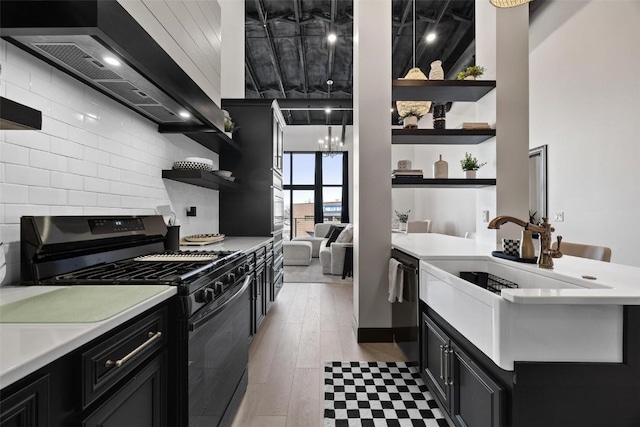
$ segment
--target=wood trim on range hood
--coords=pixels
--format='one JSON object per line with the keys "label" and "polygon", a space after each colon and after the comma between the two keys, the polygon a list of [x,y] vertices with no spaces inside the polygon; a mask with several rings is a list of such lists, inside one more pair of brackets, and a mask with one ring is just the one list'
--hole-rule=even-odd
{"label": "wood trim on range hood", "polygon": [[42,126],[42,113],[39,111],[0,96],[0,130],[41,130]]}
{"label": "wood trim on range hood", "polygon": [[[84,0],[60,1],[56,0],[20,1],[1,0],[0,5],[0,37],[79,80],[160,125],[187,126],[201,125],[210,132],[221,133],[224,128],[224,113],[116,0]],[[106,63],[100,53],[101,49],[113,54],[125,67],[116,68]],[[191,114],[190,118],[179,117],[182,109]],[[139,97],[147,97],[149,103],[141,102]],[[113,78],[114,73],[123,78],[119,80]]]}

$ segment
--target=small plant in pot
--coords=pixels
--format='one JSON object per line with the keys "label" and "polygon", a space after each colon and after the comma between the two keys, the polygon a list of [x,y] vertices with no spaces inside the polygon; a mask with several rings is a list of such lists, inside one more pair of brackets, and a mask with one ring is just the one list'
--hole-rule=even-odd
{"label": "small plant in pot", "polygon": [[403,128],[408,129],[418,129],[418,121],[423,117],[424,113],[416,109],[410,109],[399,117],[399,123],[403,125]]}
{"label": "small plant in pot", "polygon": [[457,80],[475,80],[475,78],[483,75],[485,68],[475,65],[474,66],[470,66],[463,70],[459,72],[457,76]]}
{"label": "small plant in pot", "polygon": [[464,172],[465,172],[466,178],[476,178],[476,172],[478,169],[486,164],[486,162],[480,164],[477,159],[467,152],[465,155],[464,159],[460,161],[461,167]]}
{"label": "small plant in pot", "polygon": [[399,212],[396,210],[394,210],[397,218],[399,222],[400,230],[405,231],[407,227],[408,218],[409,216],[410,210],[406,212]]}

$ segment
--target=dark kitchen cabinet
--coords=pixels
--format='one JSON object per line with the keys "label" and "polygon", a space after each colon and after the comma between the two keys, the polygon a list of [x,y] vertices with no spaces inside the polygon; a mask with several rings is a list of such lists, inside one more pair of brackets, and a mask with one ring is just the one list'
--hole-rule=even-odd
{"label": "dark kitchen cabinet", "polygon": [[174,397],[170,395],[168,361],[170,357],[174,334],[167,319],[171,302],[166,302],[130,320],[20,380],[0,390],[0,426],[5,427],[49,426],[54,427],[81,426],[118,426],[159,427],[176,424],[170,421],[168,413]]}
{"label": "dark kitchen cabinet", "polygon": [[499,427],[503,425],[504,400],[502,387],[496,382],[440,328],[427,315],[423,313],[422,324],[422,357],[421,364],[422,374],[429,388],[457,427]]}
{"label": "dark kitchen cabinet", "polygon": [[48,374],[43,374],[42,376],[26,383],[13,393],[7,396],[3,390],[1,395],[0,406],[0,427],[44,427],[49,425],[49,378]]}

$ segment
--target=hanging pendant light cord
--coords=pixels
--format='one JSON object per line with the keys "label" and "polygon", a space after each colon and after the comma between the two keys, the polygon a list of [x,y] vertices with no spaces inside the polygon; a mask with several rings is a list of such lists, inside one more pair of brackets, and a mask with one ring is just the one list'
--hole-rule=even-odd
{"label": "hanging pendant light cord", "polygon": [[413,0],[413,31],[412,35],[413,47],[413,68],[417,67],[416,66],[415,57],[416,59],[416,40],[415,36],[416,32],[416,0]]}

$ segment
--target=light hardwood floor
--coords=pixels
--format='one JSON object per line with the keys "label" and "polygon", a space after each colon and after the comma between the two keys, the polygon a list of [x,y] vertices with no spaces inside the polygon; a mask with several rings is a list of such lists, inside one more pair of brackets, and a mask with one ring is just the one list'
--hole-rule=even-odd
{"label": "light hardwood floor", "polygon": [[328,361],[400,361],[404,360],[399,350],[391,343],[376,343],[358,344],[352,330],[352,308],[353,296],[352,283],[285,283],[276,300],[252,341],[249,351],[248,387],[232,427],[317,427],[322,425],[324,400],[323,395],[323,364]]}

